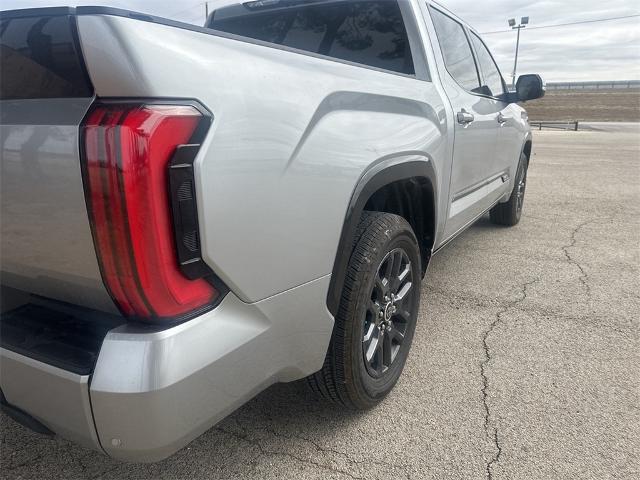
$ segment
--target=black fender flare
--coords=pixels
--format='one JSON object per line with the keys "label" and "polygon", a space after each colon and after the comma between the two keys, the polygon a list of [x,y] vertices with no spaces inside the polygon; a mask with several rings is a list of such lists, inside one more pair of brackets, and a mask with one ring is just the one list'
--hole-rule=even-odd
{"label": "black fender flare", "polygon": [[[338,310],[347,269],[353,246],[353,240],[357,226],[365,206],[370,197],[381,188],[396,181],[418,178],[429,182],[433,192],[434,199],[437,199],[437,177],[431,158],[420,161],[409,161],[390,165],[386,162],[381,162],[373,166],[362,175],[353,191],[346,213],[334,262],[327,298],[327,307],[331,314],[335,316]],[[434,221],[437,226],[437,208],[434,204]]]}
{"label": "black fender flare", "polygon": [[529,155],[526,155],[526,149],[527,143],[533,143],[533,136],[531,131],[528,131],[526,134],[522,144],[521,152],[525,154],[527,157],[530,164],[531,156],[531,149],[529,149]]}

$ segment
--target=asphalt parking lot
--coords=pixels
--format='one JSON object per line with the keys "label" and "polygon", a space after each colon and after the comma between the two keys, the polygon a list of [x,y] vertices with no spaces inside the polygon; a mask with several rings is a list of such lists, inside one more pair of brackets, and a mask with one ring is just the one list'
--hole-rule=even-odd
{"label": "asphalt parking lot", "polygon": [[41,438],[2,416],[0,466],[3,478],[53,478],[386,479],[458,478],[473,479],[640,478],[640,356],[638,323],[640,308],[640,136],[636,133],[584,132],[536,132],[523,221],[515,229],[495,228],[484,218],[433,259],[422,293],[421,313],[411,355],[399,385],[380,407],[362,414],[344,413],[313,396],[302,383],[274,386],[168,460],[152,465],[124,465],[60,439]]}

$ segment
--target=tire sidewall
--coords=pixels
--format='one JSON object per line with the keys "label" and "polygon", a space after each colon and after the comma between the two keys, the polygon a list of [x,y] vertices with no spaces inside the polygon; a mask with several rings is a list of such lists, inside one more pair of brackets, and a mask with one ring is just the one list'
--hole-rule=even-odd
{"label": "tire sidewall", "polygon": [[[379,402],[393,387],[397,382],[406,362],[413,338],[415,330],[420,297],[421,274],[419,249],[415,236],[409,226],[405,223],[406,227],[386,231],[385,241],[378,245],[371,254],[369,267],[363,272],[358,293],[352,320],[348,326],[349,331],[346,339],[348,343],[347,349],[351,354],[346,366],[353,382],[347,382],[347,387],[352,386],[357,397],[373,405]],[[396,358],[387,372],[379,378],[374,378],[368,373],[364,361],[362,339],[364,335],[364,320],[368,303],[379,266],[386,255],[397,247],[404,250],[411,261],[412,267],[413,296],[410,307],[411,318],[407,328],[402,346]]]}
{"label": "tire sidewall", "polygon": [[[524,208],[524,203],[526,192],[527,168],[527,159],[525,155],[521,154],[519,161],[513,190],[512,195],[510,200],[512,204],[514,219],[517,224],[521,218],[522,213]],[[518,209],[517,195],[518,193],[518,187],[520,180],[521,175],[523,175],[523,179],[525,182],[525,190],[523,193],[522,208]]]}

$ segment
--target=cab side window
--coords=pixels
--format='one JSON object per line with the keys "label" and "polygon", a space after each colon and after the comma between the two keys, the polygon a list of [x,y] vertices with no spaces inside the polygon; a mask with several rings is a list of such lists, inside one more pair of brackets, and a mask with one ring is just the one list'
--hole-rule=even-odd
{"label": "cab side window", "polygon": [[431,15],[444,59],[447,70],[450,74],[457,82],[461,86],[467,90],[477,93],[481,93],[480,88],[480,80],[469,41],[462,25],[448,16],[433,8],[430,8]]}
{"label": "cab side window", "polygon": [[480,38],[475,33],[471,32],[471,39],[477,55],[479,66],[482,72],[484,81],[483,90],[485,90],[488,95],[495,97],[500,97],[505,93],[503,80],[499,70],[496,64],[487,48]]}
{"label": "cab side window", "polygon": [[215,11],[208,25],[212,29],[289,47],[373,67],[409,75],[415,75],[413,58],[404,21],[398,1],[381,0],[375,1],[344,1],[327,2],[302,2],[298,1],[278,2],[251,2],[223,7]]}

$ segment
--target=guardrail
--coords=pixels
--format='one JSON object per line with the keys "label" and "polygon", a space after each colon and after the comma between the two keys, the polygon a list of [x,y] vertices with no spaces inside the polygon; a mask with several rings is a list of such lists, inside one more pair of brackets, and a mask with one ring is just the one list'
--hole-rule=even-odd
{"label": "guardrail", "polygon": [[569,131],[579,131],[579,121],[541,121],[539,122],[529,122],[532,127],[537,127],[539,131],[545,128]]}
{"label": "guardrail", "polygon": [[640,80],[625,80],[623,81],[598,81],[566,82],[547,82],[546,85],[547,90],[581,90],[620,89],[640,88]]}

